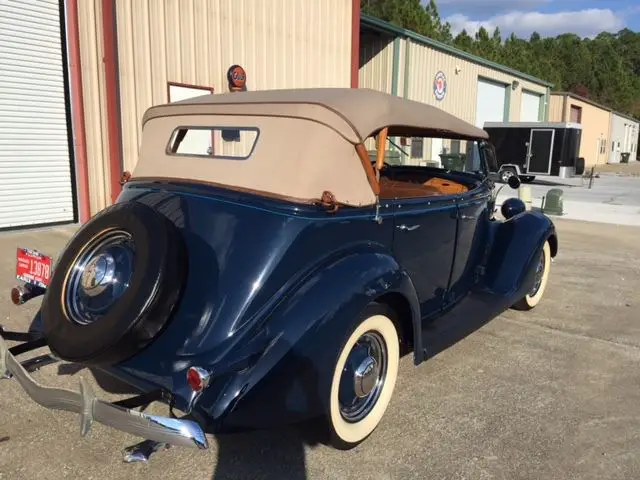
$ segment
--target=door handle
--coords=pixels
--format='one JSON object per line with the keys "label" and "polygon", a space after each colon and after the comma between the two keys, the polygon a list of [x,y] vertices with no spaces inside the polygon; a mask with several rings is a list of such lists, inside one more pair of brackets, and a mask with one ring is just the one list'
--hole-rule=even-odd
{"label": "door handle", "polygon": [[404,224],[400,225],[397,228],[403,231],[413,231],[421,227],[419,224],[417,225],[408,226]]}
{"label": "door handle", "polygon": [[471,215],[469,215],[461,214],[460,217],[461,220],[471,220],[475,218],[475,216]]}

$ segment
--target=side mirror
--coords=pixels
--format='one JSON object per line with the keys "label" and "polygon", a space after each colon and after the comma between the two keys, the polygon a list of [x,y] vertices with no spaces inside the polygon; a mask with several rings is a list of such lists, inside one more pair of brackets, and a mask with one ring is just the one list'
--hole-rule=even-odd
{"label": "side mirror", "polygon": [[521,183],[520,179],[517,175],[513,175],[508,178],[508,185],[513,189],[517,189],[520,187]]}

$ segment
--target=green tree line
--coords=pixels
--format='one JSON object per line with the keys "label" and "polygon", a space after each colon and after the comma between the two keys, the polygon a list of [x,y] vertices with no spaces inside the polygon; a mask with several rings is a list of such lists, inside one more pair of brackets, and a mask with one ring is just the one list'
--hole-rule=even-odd
{"label": "green tree line", "polygon": [[522,39],[513,34],[504,39],[498,27],[490,34],[483,26],[473,36],[464,30],[454,37],[451,31],[451,25],[440,18],[436,3],[432,0],[424,7],[419,0],[361,0],[362,12],[484,58],[510,67],[553,83],[555,91],[569,91],[640,119],[640,32],[634,32],[626,28],[616,33],[602,32],[594,38],[582,38],[572,33],[543,38],[535,31],[529,39]]}

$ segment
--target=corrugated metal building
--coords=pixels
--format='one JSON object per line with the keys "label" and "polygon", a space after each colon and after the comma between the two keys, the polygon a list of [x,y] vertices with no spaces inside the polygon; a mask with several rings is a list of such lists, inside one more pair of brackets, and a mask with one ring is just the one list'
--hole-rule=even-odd
{"label": "corrugated metal building", "polygon": [[119,181],[123,171],[134,169],[140,144],[141,118],[147,107],[210,92],[227,92],[230,88],[226,75],[231,66],[240,65],[246,73],[246,89],[253,90],[298,87],[356,87],[358,78],[359,0],[269,0],[1,0],[0,5],[0,27],[3,32],[0,45],[0,229],[63,222],[84,221],[115,200],[121,188]]}
{"label": "corrugated metal building", "polygon": [[[376,89],[392,94],[433,105],[480,127],[486,122],[503,121],[546,121],[548,117],[548,104],[550,83],[475,56],[415,33],[363,14],[361,20],[359,86]],[[434,138],[412,141],[410,158],[402,158],[403,163],[416,164],[439,162],[441,153],[457,153],[465,150],[464,142],[453,142]]]}
{"label": "corrugated metal building", "polygon": [[[135,167],[140,140],[142,114],[152,105],[204,94],[228,91],[227,70],[234,64],[242,65],[247,75],[247,89],[254,90],[300,87],[350,87],[352,80],[352,27],[354,14],[359,15],[359,3],[349,0],[324,0],[320,3],[301,0],[281,0],[265,2],[257,0],[219,0],[211,1],[189,0],[86,0],[78,3],[81,60],[83,65],[83,78],[87,152],[89,165],[90,209],[93,214],[113,201],[119,191],[118,179],[111,172],[131,171]],[[103,57],[108,58],[103,68],[99,68]]]}
{"label": "corrugated metal building", "polygon": [[611,120],[612,110],[583,97],[567,92],[555,92],[551,94],[550,107],[550,121],[580,123],[582,127],[582,132],[579,156],[585,158],[585,166],[589,167],[595,165],[607,163],[609,159]]}
{"label": "corrugated metal building", "polygon": [[623,157],[627,154],[627,162],[638,161],[638,144],[640,132],[640,121],[615,111],[611,114],[611,147],[609,153],[609,158],[608,163],[619,163],[623,161]]}

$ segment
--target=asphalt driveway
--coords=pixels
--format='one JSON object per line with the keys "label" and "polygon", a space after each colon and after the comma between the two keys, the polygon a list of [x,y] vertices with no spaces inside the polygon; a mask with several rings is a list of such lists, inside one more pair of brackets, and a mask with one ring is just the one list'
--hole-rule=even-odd
{"label": "asphalt driveway", "polygon": [[[380,427],[362,446],[347,452],[334,451],[292,431],[275,431],[212,438],[210,451],[202,452],[173,449],[156,454],[149,464],[122,464],[121,449],[138,440],[96,424],[86,439],[79,436],[79,418],[69,413],[50,412],[30,401],[13,381],[0,381],[0,479],[48,479],[207,478],[422,479],[538,479],[640,479],[640,228],[573,221],[558,219],[560,254],[553,266],[545,300],[531,313],[509,311],[462,341],[416,369],[408,357],[403,360],[395,395]],[[56,254],[69,237],[71,229],[60,228],[37,233],[0,234],[0,321],[12,329],[27,325],[38,304],[15,307],[7,299],[12,280],[15,247],[22,244]],[[36,373],[42,383],[78,388],[78,377],[86,371],[62,370],[54,364]]]}

